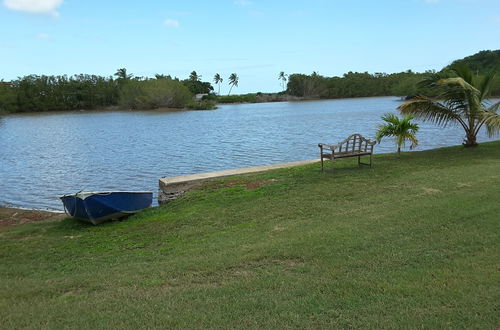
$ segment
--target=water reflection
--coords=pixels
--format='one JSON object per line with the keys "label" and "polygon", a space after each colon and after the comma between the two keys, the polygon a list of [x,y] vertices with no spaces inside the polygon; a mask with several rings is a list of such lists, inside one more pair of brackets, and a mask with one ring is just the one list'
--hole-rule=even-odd
{"label": "water reflection", "polygon": [[[372,138],[384,112],[394,112],[400,101],[395,97],[371,98],[306,102],[226,105],[215,111],[157,112],[71,112],[44,114],[23,114],[0,117],[0,204],[33,208],[63,209],[56,196],[81,190],[157,190],[158,179],[162,177],[250,166],[318,158],[317,142],[337,143],[352,133],[359,133]],[[461,144],[464,134],[460,127],[449,126],[444,129],[430,124],[421,124],[418,150]],[[390,139],[375,147],[376,153],[392,152],[396,149]],[[480,132],[479,141],[489,140],[484,132]]]}

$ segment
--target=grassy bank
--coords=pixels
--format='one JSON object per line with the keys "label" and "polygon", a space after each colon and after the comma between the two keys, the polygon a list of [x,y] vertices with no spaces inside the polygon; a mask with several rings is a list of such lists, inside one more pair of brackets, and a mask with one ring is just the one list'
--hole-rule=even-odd
{"label": "grassy bank", "polygon": [[92,328],[194,327],[225,328],[343,327],[372,328],[497,328],[500,296],[498,269],[500,246],[500,141],[466,149],[458,147],[403,154],[399,160],[393,155],[376,155],[373,168],[356,168],[355,161],[341,160],[335,173],[320,173],[318,164],[211,182],[170,205],[145,211],[122,222],[93,226],[71,220],[20,225],[2,231],[0,238],[0,322],[7,328],[59,328],[63,327]]}

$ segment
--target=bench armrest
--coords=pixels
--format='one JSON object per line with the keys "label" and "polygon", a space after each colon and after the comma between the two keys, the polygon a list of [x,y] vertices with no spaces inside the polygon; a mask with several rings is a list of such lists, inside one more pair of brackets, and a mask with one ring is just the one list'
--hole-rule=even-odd
{"label": "bench armrest", "polygon": [[322,143],[319,143],[318,146],[322,151],[325,147],[325,149],[329,149],[333,152],[334,150],[339,148],[340,146],[340,144],[334,145]]}

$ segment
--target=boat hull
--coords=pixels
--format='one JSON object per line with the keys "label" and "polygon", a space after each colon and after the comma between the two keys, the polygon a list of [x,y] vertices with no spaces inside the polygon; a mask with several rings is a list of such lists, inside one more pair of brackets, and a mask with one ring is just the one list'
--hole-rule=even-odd
{"label": "boat hull", "polygon": [[72,195],[65,195],[61,197],[65,210],[70,216],[95,224],[101,223],[105,221],[118,219],[137,212],[151,206],[152,202],[152,192],[80,192]]}

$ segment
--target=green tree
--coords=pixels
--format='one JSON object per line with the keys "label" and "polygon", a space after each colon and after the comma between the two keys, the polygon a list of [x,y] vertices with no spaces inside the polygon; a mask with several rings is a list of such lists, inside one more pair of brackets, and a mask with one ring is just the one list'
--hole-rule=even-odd
{"label": "green tree", "polygon": [[410,122],[415,117],[408,115],[401,119],[395,115],[391,113],[385,113],[381,118],[385,123],[378,126],[378,129],[376,135],[376,139],[379,144],[383,137],[394,137],[396,142],[397,148],[398,157],[400,157],[401,147],[404,146],[406,141],[411,141],[410,149],[414,148],[418,145],[418,141],[416,137],[416,133],[418,132],[419,128],[418,124]]}
{"label": "green tree", "polygon": [[189,80],[194,82],[202,80],[201,79],[201,75],[198,75],[196,71],[192,71],[189,76]]}
{"label": "green tree", "polygon": [[285,91],[286,84],[288,75],[283,72],[285,71],[281,71],[279,74],[278,79],[279,81],[280,79],[283,91]]}
{"label": "green tree", "polygon": [[238,87],[239,78],[236,73],[232,73],[229,77],[229,84],[231,87],[228,94],[229,96],[231,92],[233,87],[235,86]]}
{"label": "green tree", "polygon": [[218,95],[220,95],[220,85],[223,81],[223,79],[220,75],[219,73],[216,73],[213,78],[214,82],[218,85]]}
{"label": "green tree", "polygon": [[465,132],[464,146],[469,147],[477,145],[477,135],[482,126],[486,126],[488,134],[492,136],[500,131],[500,117],[498,113],[500,102],[487,107],[487,104],[495,74],[494,72],[481,77],[474,75],[465,64],[459,63],[450,69],[452,76],[443,78],[438,75],[433,76],[422,81],[422,85],[434,91],[437,97],[420,96],[397,107],[402,114],[411,114],[425,121],[430,121],[440,125],[445,125],[449,122],[455,122],[462,126]]}
{"label": "green tree", "polygon": [[203,82],[199,80],[194,81],[190,79],[186,79],[188,80],[183,80],[182,83],[190,90],[193,95],[200,94],[208,94],[213,91],[213,86],[208,82]]}

